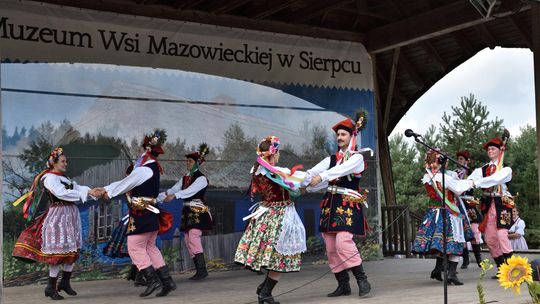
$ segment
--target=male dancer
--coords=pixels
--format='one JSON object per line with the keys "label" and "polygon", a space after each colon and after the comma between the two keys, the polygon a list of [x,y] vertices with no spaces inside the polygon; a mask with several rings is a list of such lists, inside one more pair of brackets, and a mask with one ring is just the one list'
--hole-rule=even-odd
{"label": "male dancer", "polygon": [[[359,296],[364,296],[370,292],[371,287],[363,268],[362,259],[353,240],[354,235],[365,236],[367,223],[360,205],[360,201],[342,193],[352,190],[356,191],[359,189],[360,175],[365,169],[363,155],[357,152],[354,144],[357,126],[351,119],[345,119],[332,127],[336,135],[338,150],[334,155],[327,157],[307,172],[307,180],[311,179],[310,185],[311,190],[328,189],[321,203],[320,230],[325,242],[329,265],[338,282],[338,286],[336,290],[326,296],[333,297],[351,295],[348,270],[352,272],[356,279],[359,287]],[[359,125],[363,124],[359,118]]]}

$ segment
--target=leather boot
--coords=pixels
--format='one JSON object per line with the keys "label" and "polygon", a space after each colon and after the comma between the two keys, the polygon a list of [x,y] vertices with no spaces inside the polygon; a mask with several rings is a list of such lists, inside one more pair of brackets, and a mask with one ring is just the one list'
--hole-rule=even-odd
{"label": "leather boot", "polygon": [[62,273],[62,277],[59,284],[57,288],[58,292],[62,291],[62,290],[66,292],[68,295],[73,296],[77,295],[76,291],[73,290],[70,284],[70,280],[72,273],[73,272],[69,272],[63,271]]}
{"label": "leather boot", "polygon": [[511,253],[503,253],[503,263],[507,263],[507,261],[511,256],[512,258],[513,252],[509,252]]}
{"label": "leather boot", "polygon": [[481,268],[482,257],[481,254],[481,249],[480,245],[472,244],[473,251],[475,258],[476,261],[479,267]]}
{"label": "leather boot", "polygon": [[196,274],[190,278],[188,279],[193,280],[200,280],[206,278],[208,275],[205,262],[204,253],[199,253],[195,255],[194,260],[196,268]]}
{"label": "leather boot", "polygon": [[272,278],[268,277],[265,282],[258,297],[258,303],[261,304],[267,303],[270,304],[279,304],[279,302],[274,300],[273,296],[272,295],[272,291],[277,283],[278,281],[272,279]]}
{"label": "leather boot", "polygon": [[259,284],[256,290],[256,294],[259,295],[260,295],[262,289],[268,279],[268,272],[265,278],[261,284]]}
{"label": "leather boot", "polygon": [[156,270],[156,272],[161,282],[162,287],[160,292],[155,295],[159,297],[165,296],[172,291],[176,289],[176,285],[169,272],[167,265],[164,266]]}
{"label": "leather boot", "polygon": [[437,257],[435,267],[432,271],[430,277],[430,278],[435,279],[439,281],[443,281],[442,275],[443,267],[443,261],[444,261],[442,257]]}
{"label": "leather boot", "polygon": [[467,247],[467,245],[466,244],[463,250],[463,256],[462,254],[463,259],[463,262],[461,267],[459,268],[463,269],[467,269],[470,262],[469,259],[469,251]]}
{"label": "leather boot", "polygon": [[147,284],[145,280],[143,275],[142,275],[140,271],[136,270],[135,274],[134,285],[136,287],[143,286],[147,286]]}
{"label": "leather boot", "polygon": [[351,294],[351,288],[349,282],[349,277],[348,270],[346,269],[334,274],[338,283],[338,286],[334,292],[327,294],[327,297],[347,296]]}
{"label": "leather boot", "polygon": [[370,292],[371,288],[370,284],[367,279],[367,275],[365,273],[363,269],[363,265],[361,263],[361,265],[350,268],[350,269],[357,281],[357,283],[359,287],[359,296],[361,297],[368,294]]}
{"label": "leather boot", "polygon": [[62,300],[65,298],[64,297],[58,294],[57,287],[57,277],[49,277],[48,279],[48,283],[46,287],[44,292],[46,297],[50,297],[53,300]]}
{"label": "leather boot", "polygon": [[146,268],[141,270],[140,271],[144,277],[147,283],[147,288],[140,295],[140,297],[145,297],[151,294],[157,289],[162,287],[161,282],[156,272],[153,267],[154,266],[150,266]]}
{"label": "leather boot", "polygon": [[[504,262],[504,256],[500,256],[498,257],[494,257],[493,259],[496,264],[497,268],[497,272],[500,267]],[[497,275],[495,275],[490,278],[494,279],[498,279]]]}
{"label": "leather boot", "polygon": [[454,285],[462,285],[464,284],[460,281],[459,280],[457,276],[457,270],[458,262],[455,262],[449,261],[448,278],[448,283],[450,286],[453,282]]}

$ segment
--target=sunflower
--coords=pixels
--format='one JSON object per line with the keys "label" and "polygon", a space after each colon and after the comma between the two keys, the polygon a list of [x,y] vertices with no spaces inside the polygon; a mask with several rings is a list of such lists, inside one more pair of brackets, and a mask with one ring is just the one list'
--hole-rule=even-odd
{"label": "sunflower", "polygon": [[499,268],[497,275],[500,285],[504,287],[505,289],[512,288],[515,294],[520,294],[520,287],[523,282],[532,282],[532,269],[526,257],[513,256],[507,260],[507,262],[502,264]]}

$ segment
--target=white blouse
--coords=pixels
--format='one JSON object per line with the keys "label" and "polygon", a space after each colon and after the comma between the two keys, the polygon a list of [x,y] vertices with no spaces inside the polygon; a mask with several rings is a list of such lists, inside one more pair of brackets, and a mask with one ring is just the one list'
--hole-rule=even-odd
{"label": "white blouse", "polygon": [[[185,189],[182,189],[183,183],[183,178],[178,181],[172,188],[168,189],[165,193],[167,195],[174,194],[176,198],[184,199],[193,196],[201,190],[208,186],[208,179],[204,176],[199,176],[196,180]],[[164,195],[160,194],[160,199]]]}
{"label": "white blouse", "polygon": [[328,182],[347,175],[352,174],[358,174],[364,171],[364,160],[363,155],[359,153],[354,153],[348,160],[344,161],[342,160],[335,166],[329,169],[331,157],[327,157],[320,162],[311,169],[306,172],[306,175],[312,178],[313,177],[319,175],[323,181],[314,187],[307,187],[308,191],[315,191],[323,189],[328,186]]}
{"label": "white blouse", "polygon": [[104,187],[106,191],[109,198],[112,198],[127,192],[142,184],[153,176],[153,171],[149,167],[145,167],[144,165],[155,162],[154,160],[150,159],[141,166],[135,168],[130,174],[120,181],[114,182],[109,185]]}
{"label": "white blouse", "polygon": [[[45,188],[49,191],[56,197],[62,200],[76,203],[80,202],[84,203],[88,198],[89,187],[79,185],[71,180],[65,176],[58,175],[51,173],[46,173],[41,179]],[[73,185],[73,189],[66,189],[66,187],[63,183],[69,185]]]}

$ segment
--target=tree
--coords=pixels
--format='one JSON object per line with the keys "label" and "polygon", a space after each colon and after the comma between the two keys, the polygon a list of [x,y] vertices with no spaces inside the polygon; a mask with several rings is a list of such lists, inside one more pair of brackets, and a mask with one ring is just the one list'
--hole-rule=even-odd
{"label": "tree", "polygon": [[427,200],[423,194],[424,192],[420,180],[423,175],[422,163],[419,159],[418,149],[413,145],[410,145],[404,138],[402,134],[397,134],[389,139],[389,149],[392,162],[392,170],[397,204],[404,205],[409,205],[413,211],[417,212],[423,210]]}
{"label": "tree", "polygon": [[322,159],[326,157],[330,154],[327,148],[329,143],[328,142],[328,135],[326,129],[323,125],[319,124],[314,124],[307,129],[305,134],[307,138],[310,138],[310,142],[309,145],[304,146],[302,153],[302,158],[305,160],[313,160],[317,161]]}
{"label": "tree", "polygon": [[452,112],[450,115],[445,112],[442,118],[442,122],[439,126],[439,134],[441,142],[444,143],[443,150],[452,154],[462,150],[468,150],[472,156],[472,165],[479,166],[488,161],[485,151],[482,148],[482,144],[490,138],[494,137],[501,134],[503,130],[503,120],[497,117],[493,120],[489,119],[489,112],[485,106],[473,96],[475,95],[471,94],[467,97],[461,97],[460,107],[451,106]]}
{"label": "tree", "polygon": [[511,166],[513,173],[512,180],[509,184],[510,192],[515,195],[519,193],[516,203],[520,209],[520,215],[525,221],[528,228],[540,228],[540,211],[538,197],[538,170],[536,129],[528,125],[521,129],[521,134],[515,138],[505,155],[505,165]]}
{"label": "tree", "polygon": [[239,158],[246,154],[252,154],[256,147],[257,143],[254,138],[248,138],[245,134],[242,128],[238,122],[233,122],[225,132],[223,136],[223,149],[221,153],[221,160],[231,161]]}

